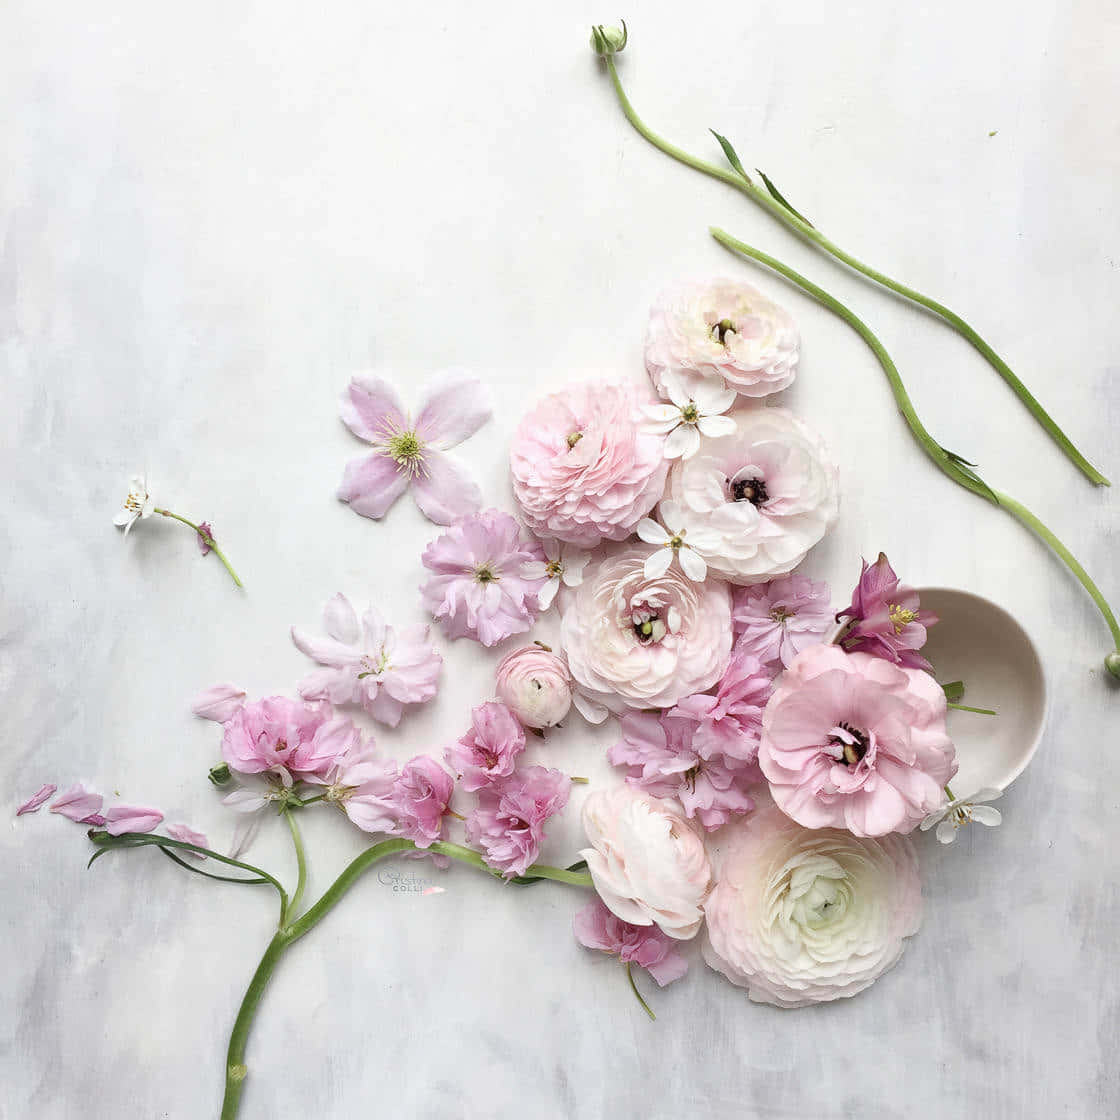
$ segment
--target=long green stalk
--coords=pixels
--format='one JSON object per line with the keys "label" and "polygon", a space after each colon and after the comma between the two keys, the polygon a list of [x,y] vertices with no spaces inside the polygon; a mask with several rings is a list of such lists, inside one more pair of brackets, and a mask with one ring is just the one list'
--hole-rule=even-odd
{"label": "long green stalk", "polygon": [[1041,520],[1015,499],[987,486],[963,459],[943,448],[929,433],[919,419],[895,364],[879,339],[855,313],[820,287],[777,259],[738,240],[720,229],[711,228],[712,236],[727,248],[761,263],[789,280],[848,323],[870,347],[886,374],[897,404],[909,428],[929,458],[954,482],[1000,506],[1052,549],[1062,560],[1082,585],[1100,611],[1109,629],[1116,648],[1106,659],[1106,666],[1112,675],[1120,677],[1120,624],[1101,591],[1069,550]]}
{"label": "long green stalk", "polygon": [[670,157],[743,193],[803,238],[868,278],[936,314],[972,345],[1011,388],[1037,421],[1086,478],[1098,485],[1110,485],[1109,480],[1087,460],[1009,366],[963,318],[943,304],[873,268],[840,248],[789,206],[763,176],[768,189],[754,183],[742,167],[729,144],[719,138],[736,170],[730,171],[692,155],[652,131],[637,114],[627,96],[620,80],[612,53],[605,53],[603,57],[619,103],[628,121],[643,138]]}

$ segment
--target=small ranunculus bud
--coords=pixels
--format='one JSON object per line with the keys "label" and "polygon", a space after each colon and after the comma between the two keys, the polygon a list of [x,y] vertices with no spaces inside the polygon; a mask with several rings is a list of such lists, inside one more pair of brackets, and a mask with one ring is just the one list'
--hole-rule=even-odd
{"label": "small ranunculus bud", "polygon": [[496,671],[496,690],[498,698],[511,710],[525,727],[539,731],[554,726],[566,716],[572,703],[572,681],[567,665],[562,657],[539,645],[533,645],[513,651],[500,662]]}
{"label": "small ranunculus bud", "polygon": [[595,53],[601,57],[605,57],[619,53],[624,49],[628,40],[628,34],[624,20],[621,27],[606,27],[602,25],[597,25],[592,28],[590,43]]}
{"label": "small ranunculus bud", "polygon": [[1109,654],[1105,660],[1105,665],[1108,671],[1115,677],[1120,679],[1120,648]]}
{"label": "small ranunculus bud", "polygon": [[231,770],[228,764],[223,762],[211,768],[208,775],[210,781],[216,786],[220,788],[228,784],[231,780]]}

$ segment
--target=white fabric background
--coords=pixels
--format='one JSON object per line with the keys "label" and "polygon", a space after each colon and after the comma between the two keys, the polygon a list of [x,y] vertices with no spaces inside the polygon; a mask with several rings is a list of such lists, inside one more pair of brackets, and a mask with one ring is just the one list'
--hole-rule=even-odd
{"label": "white fabric background", "polygon": [[[46,780],[76,780],[163,808],[226,843],[232,823],[205,779],[219,736],[187,708],[198,688],[229,678],[257,694],[290,689],[308,665],[286,636],[337,590],[379,603],[399,623],[421,619],[419,551],[434,532],[405,498],[380,525],[358,517],[332,497],[344,463],[362,449],[337,420],[335,398],[355,369],[376,368],[412,395],[429,372],[454,364],[477,370],[498,399],[495,422],[462,449],[494,504],[511,507],[504,463],[510,429],[537,394],[582,375],[639,376],[646,309],[665,282],[724,273],[760,283],[795,311],[804,334],[804,363],[788,402],[829,437],[843,470],[843,521],[804,569],[846,593],[860,560],[884,548],[909,581],[965,586],[1007,604],[1041,642],[1053,692],[1050,732],[1035,763],[1004,800],[1006,825],[943,850],[924,844],[927,921],[898,968],[860,999],[793,1014],[756,1006],[698,962],[686,981],[653,995],[657,1024],[640,1015],[617,965],[581,950],[568,930],[582,892],[547,884],[522,895],[456,866],[433,898],[399,893],[371,878],[284,963],[257,1019],[243,1116],[570,1117],[1115,1117],[1119,1103],[1120,990],[1116,966],[1120,805],[1114,775],[1120,697],[1100,669],[1108,634],[1080,587],[1015,524],[941,478],[910,441],[871,353],[839,320],[709,240],[715,223],[793,263],[861,311],[893,351],[932,432],[1049,520],[1117,603],[1118,494],[1085,484],[982,361],[946,328],[817,255],[740,196],[655,154],[627,126],[586,43],[589,24],[617,13],[591,5],[326,4],[9,2],[0,19],[0,346],[4,499],[0,668],[5,814]],[[781,5],[634,4],[623,74],[639,111],[672,138],[715,159],[714,126],[840,244],[961,309],[991,339],[1098,464],[1120,481],[1118,129],[1114,109],[1118,14],[1107,0],[952,0],[933,6],[803,1]],[[4,969],[0,1021],[2,1117],[216,1116],[227,1030],[276,917],[271,896],[189,877],[152,852],[106,858],[87,874],[82,830],[44,812],[0,829]],[[380,741],[396,755],[444,745],[490,688],[493,655],[437,638],[448,660],[439,699]],[[171,509],[211,521],[248,586],[242,595],[181,527],[154,519],[123,540],[111,524],[128,474],[145,465]],[[531,754],[604,783],[609,735],[573,723]],[[318,892],[364,840],[327,813],[304,816]],[[559,863],[576,857],[579,793],[545,853]],[[291,855],[277,821],[252,854],[290,877]]]}

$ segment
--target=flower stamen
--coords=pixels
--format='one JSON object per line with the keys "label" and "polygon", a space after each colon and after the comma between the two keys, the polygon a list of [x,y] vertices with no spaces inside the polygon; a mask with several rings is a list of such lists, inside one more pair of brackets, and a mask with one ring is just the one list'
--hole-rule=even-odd
{"label": "flower stamen", "polygon": [[770,499],[765,481],[760,478],[745,477],[731,482],[730,489],[732,498],[735,502],[748,501],[757,508],[766,503]]}

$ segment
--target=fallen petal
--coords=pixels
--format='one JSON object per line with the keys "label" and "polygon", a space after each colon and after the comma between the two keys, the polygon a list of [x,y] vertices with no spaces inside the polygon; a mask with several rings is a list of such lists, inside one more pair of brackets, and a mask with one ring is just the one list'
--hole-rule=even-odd
{"label": "fallen petal", "polygon": [[52,784],[48,784],[41,787],[39,791],[26,801],[18,808],[16,816],[37,811],[42,805],[46,801],[57,792],[57,786]]}

